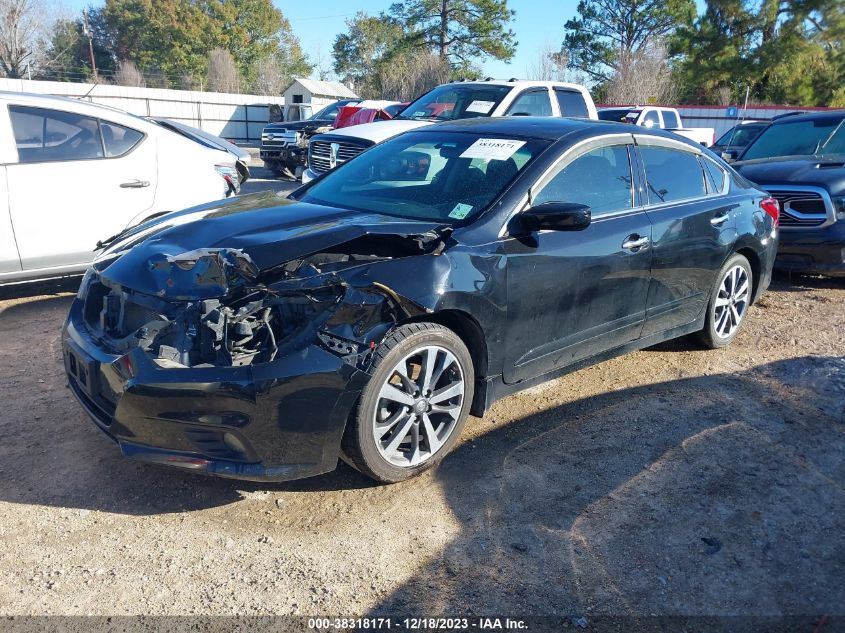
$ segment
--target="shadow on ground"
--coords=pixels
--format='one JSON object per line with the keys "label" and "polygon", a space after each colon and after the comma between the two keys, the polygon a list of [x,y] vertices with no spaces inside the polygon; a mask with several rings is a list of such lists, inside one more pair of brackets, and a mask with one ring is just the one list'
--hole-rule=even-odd
{"label": "shadow on ground", "polygon": [[804,357],[762,366],[743,373],[693,378],[612,392],[533,415],[488,433],[472,444],[465,444],[441,466],[436,475],[451,508],[463,527],[460,535],[445,551],[374,609],[372,614],[516,613],[526,615],[666,614],[769,615],[842,614],[845,610],[845,530],[845,359]]}

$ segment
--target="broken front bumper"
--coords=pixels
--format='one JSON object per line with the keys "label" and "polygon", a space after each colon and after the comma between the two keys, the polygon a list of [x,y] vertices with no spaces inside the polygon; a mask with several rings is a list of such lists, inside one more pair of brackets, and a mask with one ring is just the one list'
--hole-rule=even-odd
{"label": "broken front bumper", "polygon": [[72,305],[62,336],[65,368],[71,390],[99,428],[117,442],[126,457],[222,476],[261,481],[278,481],[315,475],[335,469],[340,452],[340,442],[347,420],[368,375],[316,344],[267,363],[237,367],[161,368],[139,347],[122,356],[105,352],[87,329],[82,314],[82,302],[77,299]]}

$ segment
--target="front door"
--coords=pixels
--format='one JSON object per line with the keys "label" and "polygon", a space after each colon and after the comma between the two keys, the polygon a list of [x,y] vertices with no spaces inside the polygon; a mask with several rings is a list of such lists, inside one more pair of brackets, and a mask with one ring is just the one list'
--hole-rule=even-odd
{"label": "front door", "polygon": [[71,112],[25,106],[9,105],[9,112],[18,152],[18,163],[7,165],[9,210],[23,270],[87,264],[91,261],[97,241],[118,233],[135,217],[151,207],[154,201],[157,175],[155,142],[138,131],[109,122]]}
{"label": "front door", "polygon": [[532,205],[553,201],[581,203],[591,206],[593,218],[589,227],[579,231],[540,231],[526,237],[506,238],[508,307],[505,382],[513,383],[532,378],[637,339],[643,326],[651,265],[651,225],[648,217],[639,205],[633,185],[631,162],[632,144],[618,141],[613,145],[606,141],[563,162],[558,170],[542,180],[532,196]]}

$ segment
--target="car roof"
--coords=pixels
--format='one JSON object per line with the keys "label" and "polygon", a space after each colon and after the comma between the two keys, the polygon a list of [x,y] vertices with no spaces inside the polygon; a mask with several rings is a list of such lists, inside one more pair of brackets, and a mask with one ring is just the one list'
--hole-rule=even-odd
{"label": "car roof", "polygon": [[569,89],[574,89],[580,92],[587,91],[583,85],[569,82],[538,80],[513,80],[487,79],[486,80],[468,81],[453,81],[440,86],[449,85],[459,86],[464,85],[480,86],[487,85],[525,88],[526,87],[559,87]]}
{"label": "car roof", "polygon": [[785,116],[776,117],[771,121],[771,125],[780,125],[802,121],[827,120],[835,120],[845,118],[845,109],[836,110],[809,112]]}
{"label": "car roof", "polygon": [[[464,132],[476,134],[509,135],[524,138],[530,138],[555,141],[571,134],[582,136],[597,136],[616,133],[643,136],[649,136],[686,141],[683,137],[661,130],[637,127],[625,123],[575,118],[510,116],[506,117],[480,117],[439,123],[414,130],[412,132],[428,133],[437,131],[456,132]],[[687,144],[694,148],[699,147],[690,140]]]}
{"label": "car roof", "polygon": [[151,126],[156,125],[141,117],[112,106],[87,101],[81,96],[77,98],[12,91],[0,91],[0,102],[12,103],[34,107],[51,108],[97,117],[102,116],[117,122],[132,125],[144,125]]}

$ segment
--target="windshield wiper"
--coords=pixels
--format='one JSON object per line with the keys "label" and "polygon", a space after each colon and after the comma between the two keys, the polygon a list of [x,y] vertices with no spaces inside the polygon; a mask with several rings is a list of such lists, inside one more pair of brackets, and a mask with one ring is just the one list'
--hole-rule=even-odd
{"label": "windshield wiper", "polygon": [[[825,139],[820,138],[814,151],[812,155],[818,155],[820,150],[824,149],[831,142],[845,122],[845,119],[840,121],[840,122]],[[821,143],[824,139],[824,144]]]}

